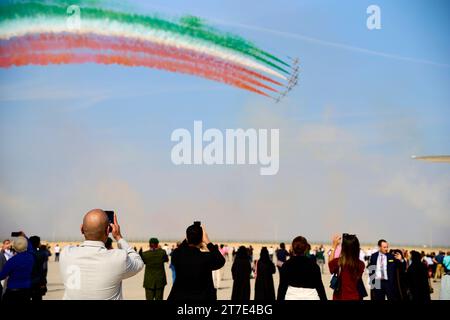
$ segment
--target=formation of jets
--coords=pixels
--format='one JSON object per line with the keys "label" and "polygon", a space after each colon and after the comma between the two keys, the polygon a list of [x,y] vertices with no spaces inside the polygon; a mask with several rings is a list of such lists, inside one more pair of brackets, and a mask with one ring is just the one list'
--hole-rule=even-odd
{"label": "formation of jets", "polygon": [[293,65],[298,65],[299,63],[299,59],[298,57],[294,58],[293,58],[289,56],[288,55],[288,59],[291,60]]}
{"label": "formation of jets", "polygon": [[286,89],[282,92],[276,97],[273,97],[273,98],[277,104],[282,98],[284,98],[287,94],[287,93],[291,91],[298,83],[299,69],[299,62],[300,64],[299,58],[295,58],[287,57],[292,61],[291,68],[291,75],[285,87]]}

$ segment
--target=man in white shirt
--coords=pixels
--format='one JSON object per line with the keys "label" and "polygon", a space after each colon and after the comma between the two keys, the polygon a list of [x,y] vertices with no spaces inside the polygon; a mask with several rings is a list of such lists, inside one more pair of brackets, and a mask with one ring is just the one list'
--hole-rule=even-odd
{"label": "man in white shirt", "polygon": [[13,255],[13,252],[11,250],[12,245],[10,240],[8,239],[7,239],[3,241],[1,252],[8,261]]}
{"label": "man in white shirt", "polygon": [[57,243],[54,249],[55,257],[55,262],[59,262],[60,253],[61,249]]}
{"label": "man in white shirt", "polygon": [[432,256],[428,256],[428,255],[424,257],[424,259],[428,266],[432,266],[434,263],[432,258],[430,257]]}
{"label": "man in white shirt", "polygon": [[404,261],[402,259],[401,255],[397,253],[393,256],[389,251],[389,245],[387,241],[382,239],[378,241],[378,246],[379,250],[370,257],[368,266],[369,272],[371,291],[371,300],[386,300],[386,296],[388,300],[398,300],[400,296],[400,290],[397,279],[397,268],[401,268],[405,267]]}
{"label": "man in white shirt", "polygon": [[[139,272],[143,268],[144,264],[140,256],[133,249],[122,237],[116,215],[114,215],[114,223],[110,225],[106,213],[100,209],[95,209],[88,212],[84,217],[81,231],[86,240],[79,246],[67,246],[62,250],[60,260],[60,269],[65,288],[65,291],[63,299],[72,300],[92,299],[97,300],[122,300],[122,280],[131,277]],[[115,240],[118,242],[118,249],[106,250],[105,243],[110,231]]]}

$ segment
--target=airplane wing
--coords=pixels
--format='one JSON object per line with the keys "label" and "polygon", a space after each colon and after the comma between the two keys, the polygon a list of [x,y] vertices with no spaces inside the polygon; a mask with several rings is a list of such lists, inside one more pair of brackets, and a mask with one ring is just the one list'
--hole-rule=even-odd
{"label": "airplane wing", "polygon": [[420,160],[432,162],[449,163],[450,163],[450,155],[445,155],[427,156],[416,156],[414,155],[410,157],[415,160]]}

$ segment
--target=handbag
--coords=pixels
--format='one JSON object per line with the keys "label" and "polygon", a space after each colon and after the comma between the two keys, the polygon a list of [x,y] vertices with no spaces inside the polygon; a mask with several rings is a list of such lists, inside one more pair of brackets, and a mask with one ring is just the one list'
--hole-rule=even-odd
{"label": "handbag", "polygon": [[338,273],[333,274],[333,275],[330,281],[330,288],[334,290],[335,293],[339,292],[341,284],[340,271],[340,267]]}

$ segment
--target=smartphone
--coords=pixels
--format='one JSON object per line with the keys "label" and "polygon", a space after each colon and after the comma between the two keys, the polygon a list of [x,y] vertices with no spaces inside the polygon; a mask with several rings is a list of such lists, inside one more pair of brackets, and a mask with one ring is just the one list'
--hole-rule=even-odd
{"label": "smartphone", "polygon": [[19,237],[21,234],[21,232],[12,232],[11,235],[11,237]]}
{"label": "smartphone", "polygon": [[194,225],[197,226],[201,226],[201,222],[199,221],[194,221]]}
{"label": "smartphone", "polygon": [[107,210],[103,211],[107,214],[108,218],[110,224],[114,224],[114,211]]}

